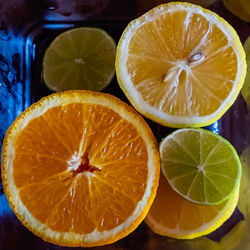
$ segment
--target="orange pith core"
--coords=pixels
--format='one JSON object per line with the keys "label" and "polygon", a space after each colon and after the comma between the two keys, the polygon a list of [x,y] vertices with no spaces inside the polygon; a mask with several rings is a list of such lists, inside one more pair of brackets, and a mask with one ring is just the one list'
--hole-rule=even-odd
{"label": "orange pith core", "polygon": [[146,145],[136,128],[131,123],[124,119],[117,113],[108,107],[94,104],[74,103],[50,108],[42,115],[35,118],[29,122],[19,135],[15,144],[15,155],[13,163],[13,171],[14,183],[19,191],[19,195],[22,202],[34,218],[45,224],[50,228],[58,232],[90,233],[96,230],[102,232],[116,227],[125,221],[133,212],[138,202],[142,199],[146,187],[148,170],[147,166],[148,156]]}
{"label": "orange pith core", "polygon": [[80,165],[74,170],[72,171],[74,175],[75,175],[79,173],[83,173],[84,171],[88,171],[92,173],[95,171],[100,171],[102,170],[97,167],[90,165],[88,157],[88,154],[86,153],[82,156]]}

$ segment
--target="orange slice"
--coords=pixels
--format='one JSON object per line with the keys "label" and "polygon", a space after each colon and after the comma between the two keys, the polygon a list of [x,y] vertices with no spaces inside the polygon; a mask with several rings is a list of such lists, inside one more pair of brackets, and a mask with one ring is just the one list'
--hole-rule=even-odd
{"label": "orange slice", "polygon": [[35,234],[47,241],[60,245],[71,246],[94,246],[107,244],[115,241],[125,236],[135,229],[145,217],[155,197],[159,176],[159,156],[156,141],[151,131],[139,114],[126,104],[111,95],[84,91],[69,91],[48,96],[34,104],[20,115],[8,130],[3,144],[2,159],[2,176],[5,193],[13,210],[22,223]]}
{"label": "orange slice", "polygon": [[218,205],[202,205],[191,202],[181,196],[173,190],[166,179],[163,174],[160,175],[160,182],[156,197],[145,220],[148,225],[155,233],[166,236],[179,239],[192,239],[212,232],[222,225],[232,214],[237,204],[239,195],[239,187],[229,199]]}
{"label": "orange slice", "polygon": [[163,125],[173,127],[198,127],[208,125],[219,119],[234,102],[243,84],[246,73],[246,63],[244,50],[236,31],[223,19],[214,13],[195,5],[181,2],[175,2],[161,5],[154,8],[129,24],[123,33],[118,45],[116,57],[116,71],[119,84],[131,103],[137,110],[150,119]]}

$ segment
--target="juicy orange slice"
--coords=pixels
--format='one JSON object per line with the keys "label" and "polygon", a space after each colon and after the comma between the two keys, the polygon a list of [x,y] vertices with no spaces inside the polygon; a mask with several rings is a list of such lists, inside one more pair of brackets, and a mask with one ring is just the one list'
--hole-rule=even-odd
{"label": "juicy orange slice", "polygon": [[161,124],[173,127],[185,127],[189,126],[198,127],[208,125],[219,119],[232,104],[238,95],[244,81],[246,70],[245,54],[238,36],[234,29],[224,20],[212,12],[195,5],[180,2],[160,5],[130,23],[125,30],[119,42],[116,58],[116,70],[120,86],[134,107],[145,116]]}
{"label": "juicy orange slice", "polygon": [[8,131],[3,145],[2,162],[2,174],[4,189],[10,204],[20,221],[37,235],[47,241],[61,245],[72,246],[92,246],[101,245],[113,242],[125,236],[136,228],[146,215],[153,201],[158,184],[159,172],[159,157],[155,138],[144,120],[130,107],[116,98],[110,95],[85,91],[70,91],[46,97],[34,104],[18,117]]}
{"label": "juicy orange slice", "polygon": [[166,236],[179,239],[192,239],[212,232],[222,225],[232,214],[237,204],[239,195],[239,187],[229,199],[218,205],[206,205],[196,204],[185,199],[172,189],[164,175],[161,173],[160,182],[156,197],[145,220],[148,225],[155,233]]}

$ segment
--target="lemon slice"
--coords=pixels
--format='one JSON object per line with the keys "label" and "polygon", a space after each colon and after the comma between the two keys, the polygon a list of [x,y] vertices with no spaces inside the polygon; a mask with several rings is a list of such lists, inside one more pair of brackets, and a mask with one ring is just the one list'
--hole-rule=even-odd
{"label": "lemon slice", "polygon": [[241,175],[241,164],[237,153],[231,144],[219,135],[203,129],[181,129],[174,132],[168,136],[161,142],[160,147],[161,165],[163,172],[172,188],[182,196],[192,202],[200,204],[212,205],[216,205],[228,199],[237,188],[239,186]]}
{"label": "lemon slice", "polygon": [[105,31],[98,28],[88,28],[84,27],[70,30],[63,33],[54,39],[46,51],[43,60],[43,75],[44,81],[48,88],[57,92],[73,89],[81,89],[99,91],[106,87],[111,81],[114,75],[115,70],[114,66],[116,47],[114,41]]}
{"label": "lemon slice", "polygon": [[243,84],[246,72],[245,54],[242,45],[236,32],[227,22],[214,13],[195,5],[179,2],[160,5],[130,23],[125,30],[119,42],[116,58],[116,70],[119,84],[122,89],[134,107],[145,116],[161,124],[172,127],[198,127],[208,125],[219,119],[232,104],[235,100]]}
{"label": "lemon slice", "polygon": [[[239,195],[239,187],[234,193],[231,198],[218,205],[214,205],[212,206],[196,204],[185,199],[173,190],[163,175],[161,175],[158,189],[156,197],[146,217],[145,221],[150,228],[156,233],[161,235],[179,239],[192,239],[212,232],[222,225],[231,215],[236,207]],[[201,246],[196,249],[201,249]],[[194,241],[192,245],[194,248]]]}

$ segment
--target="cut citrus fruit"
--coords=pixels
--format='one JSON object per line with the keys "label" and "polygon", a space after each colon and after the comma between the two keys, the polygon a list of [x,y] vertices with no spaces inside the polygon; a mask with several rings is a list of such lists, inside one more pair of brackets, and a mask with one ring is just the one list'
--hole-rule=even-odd
{"label": "cut citrus fruit", "polygon": [[119,42],[116,57],[116,71],[119,85],[135,108],[145,116],[161,124],[173,127],[202,126],[208,125],[219,119],[232,104],[238,95],[244,81],[246,70],[245,54],[238,36],[234,29],[224,20],[212,12],[195,5],[184,3],[169,3],[157,7],[130,23],[125,30]]}
{"label": "cut citrus fruit", "polygon": [[110,95],[86,91],[68,91],[49,96],[34,104],[19,116],[8,130],[3,144],[2,159],[2,176],[4,189],[10,204],[13,210],[22,223],[34,233],[45,240],[56,244],[68,246],[93,246],[111,243],[125,236],[137,227],[146,215],[154,199],[159,180],[160,165],[157,144],[151,131],[141,116],[125,103]]}
{"label": "cut citrus fruit", "polygon": [[160,183],[158,188],[156,197],[145,220],[147,224],[155,233],[166,236],[179,239],[192,239],[209,233],[215,230],[223,224],[232,214],[237,204],[239,192],[239,187],[234,193],[231,198],[218,205],[212,205],[214,206],[195,204],[185,199],[172,189],[165,177],[161,174],[160,179]]}
{"label": "cut citrus fruit", "polygon": [[71,89],[81,89],[97,91],[101,90],[109,84],[114,75],[115,69],[114,64],[115,60],[116,46],[112,38],[103,30],[96,28],[88,28],[84,27],[82,28],[78,28],[67,31],[61,34],[54,39],[46,51],[43,60],[43,76],[45,84],[52,90],[58,92]]}
{"label": "cut citrus fruit", "polygon": [[250,108],[250,35],[245,42],[244,44],[245,54],[246,52],[247,68],[247,72],[244,84],[241,90],[241,93],[243,97],[246,102],[248,107]]}
{"label": "cut citrus fruit", "polygon": [[213,205],[218,204],[229,198],[238,186],[240,182],[241,174],[241,164],[237,153],[231,144],[219,135],[203,129],[180,129],[167,136],[160,144],[160,151],[161,165],[163,172],[172,188],[182,196],[188,200],[200,204]]}
{"label": "cut citrus fruit", "polygon": [[247,7],[250,5],[246,2],[249,2],[249,0],[223,0],[224,5],[226,8],[228,10],[234,15],[238,17],[240,19],[246,22],[250,22],[250,11]]}

